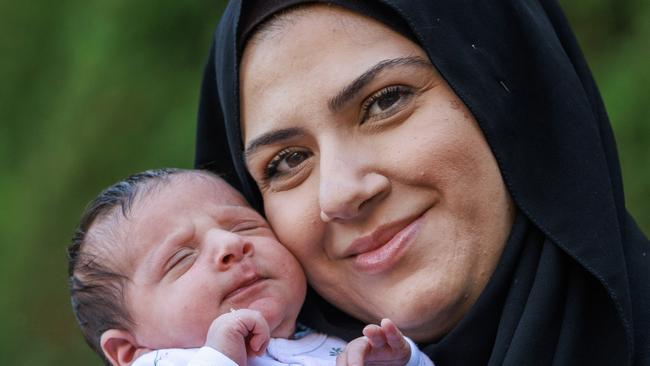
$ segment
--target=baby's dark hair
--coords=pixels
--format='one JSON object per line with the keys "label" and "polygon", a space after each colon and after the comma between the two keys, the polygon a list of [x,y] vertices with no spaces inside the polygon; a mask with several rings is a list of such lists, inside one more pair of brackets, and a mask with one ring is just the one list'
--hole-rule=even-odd
{"label": "baby's dark hair", "polygon": [[194,174],[219,178],[208,171],[198,171],[168,168],[163,168],[134,174],[110,186],[103,191],[87,206],[73,235],[71,244],[68,248],[68,270],[72,309],[86,341],[89,345],[103,360],[106,364],[110,365],[101,348],[100,339],[105,330],[116,329],[131,331],[134,324],[125,303],[124,290],[129,278],[125,271],[120,270],[120,263],[115,261],[112,251],[116,248],[105,243],[120,241],[114,226],[102,224],[118,215],[127,218],[135,201],[153,190],[161,183],[169,182],[171,176],[182,174]]}

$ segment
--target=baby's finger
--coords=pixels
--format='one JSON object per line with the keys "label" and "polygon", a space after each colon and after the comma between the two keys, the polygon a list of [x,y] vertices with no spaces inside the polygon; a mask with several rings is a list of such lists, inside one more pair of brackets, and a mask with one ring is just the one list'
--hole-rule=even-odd
{"label": "baby's finger", "polygon": [[347,353],[344,349],[344,351],[338,354],[336,358],[336,366],[346,366],[347,364]]}
{"label": "baby's finger", "polygon": [[363,329],[363,333],[368,339],[369,344],[374,348],[379,348],[385,346],[387,342],[387,340],[381,327],[374,324],[370,324]]}
{"label": "baby's finger", "polygon": [[270,329],[268,323],[259,312],[255,318],[255,322],[254,327],[251,332],[251,337],[249,343],[252,350],[258,355],[262,354],[265,350],[267,345],[270,340]]}
{"label": "baby's finger", "polygon": [[270,339],[270,330],[267,322],[260,312],[248,309],[233,310],[233,314],[238,318],[238,320],[244,323],[246,328],[249,332],[247,336],[249,337],[248,346],[252,352],[258,355],[264,352]]}
{"label": "baby's finger", "polygon": [[400,348],[405,346],[406,341],[403,335],[399,330],[395,324],[389,319],[383,319],[381,322],[381,328],[388,344],[392,348]]}
{"label": "baby's finger", "polygon": [[251,350],[258,356],[262,354],[266,349],[270,340],[269,333],[256,333],[258,334],[253,334],[249,341],[249,345]]}
{"label": "baby's finger", "polygon": [[344,352],[346,354],[345,365],[352,366],[363,366],[364,364],[366,354],[369,347],[368,338],[364,337],[359,338],[355,339],[348,344]]}

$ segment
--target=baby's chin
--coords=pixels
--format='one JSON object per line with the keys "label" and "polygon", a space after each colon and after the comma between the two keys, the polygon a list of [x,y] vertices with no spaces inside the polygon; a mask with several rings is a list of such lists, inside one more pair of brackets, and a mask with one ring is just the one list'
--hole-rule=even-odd
{"label": "baby's chin", "polygon": [[300,308],[292,304],[287,304],[274,298],[261,298],[263,299],[258,299],[249,304],[248,308],[250,309],[259,311],[266,320],[269,326],[271,336],[277,338],[289,338],[294,334],[296,321]]}

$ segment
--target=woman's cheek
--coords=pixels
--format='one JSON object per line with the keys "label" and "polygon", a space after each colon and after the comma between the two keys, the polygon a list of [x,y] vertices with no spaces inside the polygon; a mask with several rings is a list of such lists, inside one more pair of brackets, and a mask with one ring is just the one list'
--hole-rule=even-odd
{"label": "woman's cheek", "polygon": [[[308,196],[295,195],[289,193],[298,193],[289,191],[285,192],[275,193],[268,197],[264,197],[265,203],[265,210],[266,216],[281,244],[285,246],[292,254],[298,258],[302,265],[309,265],[303,261],[308,260],[311,252],[313,254],[320,242],[323,234],[322,222],[320,219],[317,202],[313,203]],[[317,197],[317,192],[313,194]]]}

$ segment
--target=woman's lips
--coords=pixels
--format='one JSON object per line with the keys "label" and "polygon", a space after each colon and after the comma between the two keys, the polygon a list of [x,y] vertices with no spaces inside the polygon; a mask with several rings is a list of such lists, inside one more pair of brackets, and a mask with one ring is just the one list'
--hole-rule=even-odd
{"label": "woman's lips", "polygon": [[359,271],[371,273],[379,273],[391,268],[401,259],[406,252],[406,249],[413,241],[417,235],[422,221],[422,215],[412,219],[404,220],[386,225],[381,227],[368,236],[359,238],[352,242],[346,251],[346,255],[352,258],[354,267]]}

